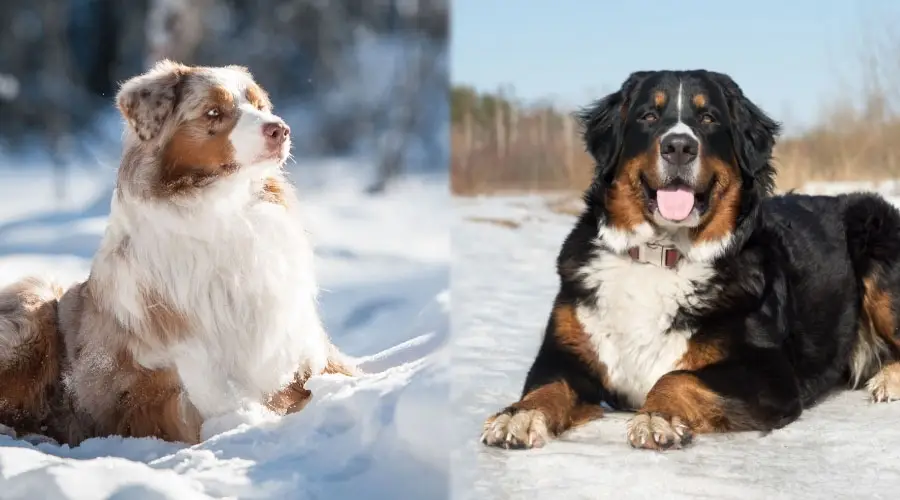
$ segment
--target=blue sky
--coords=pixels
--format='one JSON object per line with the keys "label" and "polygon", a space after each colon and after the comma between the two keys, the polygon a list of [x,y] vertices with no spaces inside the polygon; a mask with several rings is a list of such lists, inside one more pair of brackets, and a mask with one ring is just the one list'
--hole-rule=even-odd
{"label": "blue sky", "polygon": [[823,101],[834,98],[848,85],[858,89],[860,58],[873,39],[890,30],[890,20],[900,20],[900,2],[893,0],[752,0],[731,2],[708,0],[452,0],[451,60],[453,82],[470,84],[481,90],[494,90],[503,85],[512,85],[517,97],[528,100],[549,99],[564,106],[578,106],[617,88],[631,71],[645,69],[709,69],[730,73],[749,96],[792,131],[814,121]]}

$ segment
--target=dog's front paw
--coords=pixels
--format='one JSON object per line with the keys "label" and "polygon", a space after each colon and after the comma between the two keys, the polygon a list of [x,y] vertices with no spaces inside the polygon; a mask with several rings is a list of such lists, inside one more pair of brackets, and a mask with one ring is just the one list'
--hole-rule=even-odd
{"label": "dog's front paw", "polygon": [[900,363],[892,363],[885,366],[880,370],[867,382],[866,387],[871,396],[872,401],[877,402],[888,402],[900,399]]}
{"label": "dog's front paw", "polygon": [[487,419],[484,425],[481,442],[489,446],[503,447],[509,449],[524,449],[540,447],[547,443],[551,437],[547,427],[545,414],[538,410],[525,410],[513,408],[509,408]]}
{"label": "dog's front paw", "polygon": [[627,439],[631,446],[639,449],[664,450],[674,448],[680,448],[689,444],[693,436],[689,425],[678,417],[672,417],[659,413],[638,412],[627,424]]}
{"label": "dog's front paw", "polygon": [[312,395],[311,391],[304,389],[300,395],[285,409],[284,414],[287,415],[299,412],[305,408],[307,404],[311,401]]}

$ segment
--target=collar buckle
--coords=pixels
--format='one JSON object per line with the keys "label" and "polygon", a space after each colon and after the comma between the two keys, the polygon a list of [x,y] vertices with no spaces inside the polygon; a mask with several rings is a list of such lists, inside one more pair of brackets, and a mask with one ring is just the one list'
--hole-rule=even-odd
{"label": "collar buckle", "polygon": [[672,246],[666,246],[653,243],[648,243],[635,247],[629,248],[627,252],[634,261],[651,264],[661,267],[672,269],[676,267],[681,260],[683,256],[679,250]]}

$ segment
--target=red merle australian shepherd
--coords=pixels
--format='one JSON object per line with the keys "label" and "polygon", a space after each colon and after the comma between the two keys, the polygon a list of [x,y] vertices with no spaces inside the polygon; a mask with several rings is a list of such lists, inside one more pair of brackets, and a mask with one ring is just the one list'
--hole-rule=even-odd
{"label": "red merle australian shepherd", "polygon": [[779,126],[750,101],[730,76],[707,71],[634,72],[618,90],[580,113],[586,146],[596,163],[594,179],[585,195],[586,207],[562,247],[557,263],[560,286],[539,352],[527,376],[521,399],[487,420],[481,439],[485,444],[509,448],[536,448],[568,429],[603,415],[602,405],[636,412],[627,425],[627,441],[636,448],[665,449],[686,446],[694,434],[775,429],[787,425],[836,387],[864,385],[876,402],[900,398],[900,339],[897,314],[900,298],[900,213],[880,197],[863,193],[838,196],[772,195],[774,171],[770,158]]}

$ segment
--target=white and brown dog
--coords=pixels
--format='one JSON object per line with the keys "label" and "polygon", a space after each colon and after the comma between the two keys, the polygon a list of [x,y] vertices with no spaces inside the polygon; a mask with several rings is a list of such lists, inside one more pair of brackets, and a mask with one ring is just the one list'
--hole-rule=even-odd
{"label": "white and brown dog", "polygon": [[91,436],[153,436],[172,441],[199,442],[203,421],[236,411],[248,404],[263,404],[280,415],[302,409],[312,394],[302,386],[311,375],[326,372],[352,375],[358,372],[330,342],[318,317],[312,248],[297,216],[297,199],[282,170],[290,149],[290,128],[273,111],[267,96],[245,67],[192,67],[164,60],[147,72],[124,83],[117,97],[118,107],[128,124],[108,226],[86,281],[67,290],[31,277],[0,290],[0,422],[20,433],[42,434],[73,445]]}

